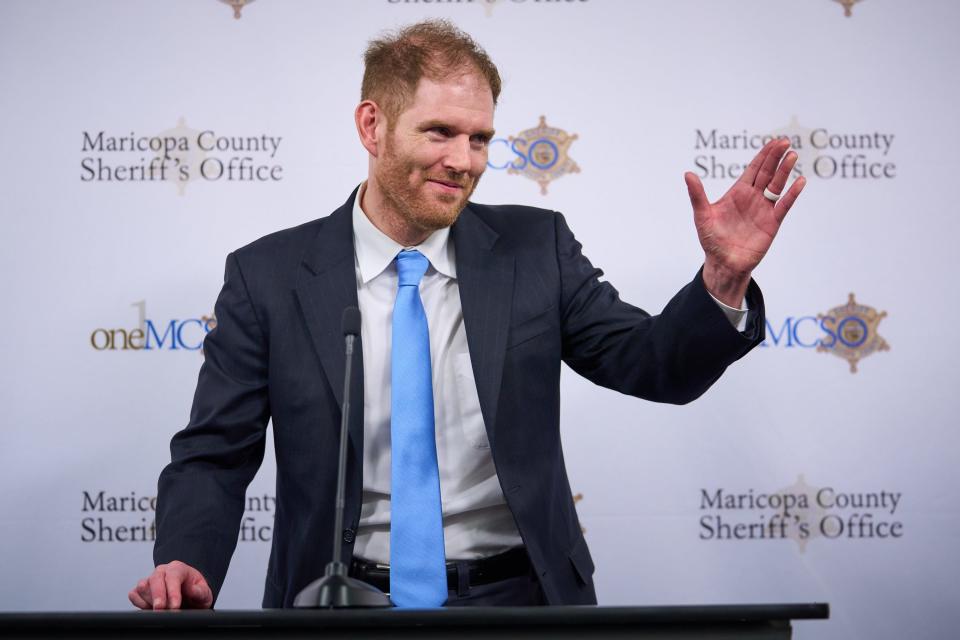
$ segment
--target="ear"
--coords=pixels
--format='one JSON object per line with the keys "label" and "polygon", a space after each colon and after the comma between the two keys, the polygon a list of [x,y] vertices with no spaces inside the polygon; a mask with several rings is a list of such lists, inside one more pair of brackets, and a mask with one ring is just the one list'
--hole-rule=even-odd
{"label": "ear", "polygon": [[385,113],[373,100],[364,100],[355,109],[355,122],[361,143],[371,156],[377,157],[382,136],[386,129]]}

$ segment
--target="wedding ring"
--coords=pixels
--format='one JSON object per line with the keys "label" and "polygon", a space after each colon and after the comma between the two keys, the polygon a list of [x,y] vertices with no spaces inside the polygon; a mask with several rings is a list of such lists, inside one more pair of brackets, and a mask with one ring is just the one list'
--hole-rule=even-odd
{"label": "wedding ring", "polygon": [[765,188],[763,192],[764,197],[771,201],[775,203],[781,198],[781,194],[775,193],[769,190],[769,188]]}

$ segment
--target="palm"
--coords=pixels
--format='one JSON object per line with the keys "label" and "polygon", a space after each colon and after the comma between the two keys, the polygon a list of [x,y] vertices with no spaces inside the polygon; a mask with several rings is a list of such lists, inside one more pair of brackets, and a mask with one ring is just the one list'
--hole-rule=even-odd
{"label": "palm", "polygon": [[[694,211],[694,218],[699,239],[706,255],[706,261],[734,274],[748,274],[758,265],[769,249],[787,212],[804,186],[805,180],[801,177],[784,193],[784,187],[797,158],[793,151],[784,155],[790,145],[785,141],[771,141],[761,150],[734,185],[716,202],[710,203],[707,199],[700,181],[692,172],[685,175]],[[765,187],[774,193],[783,193],[782,197],[775,203],[763,195]]]}
{"label": "palm", "polygon": [[736,183],[720,200],[695,212],[695,222],[702,247],[708,255],[737,272],[750,272],[761,260],[770,246],[780,224],[774,219],[772,203],[761,195],[758,199],[754,190]]}

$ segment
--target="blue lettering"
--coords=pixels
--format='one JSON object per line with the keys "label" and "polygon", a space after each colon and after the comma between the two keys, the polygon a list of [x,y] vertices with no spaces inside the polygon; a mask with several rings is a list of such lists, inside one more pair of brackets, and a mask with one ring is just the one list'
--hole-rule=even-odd
{"label": "blue lettering", "polygon": [[[855,348],[860,346],[867,340],[868,334],[868,327],[861,319],[854,316],[850,316],[843,319],[840,323],[837,329],[837,335],[843,344],[850,348]],[[851,329],[847,328],[852,322],[855,326]]]}
{"label": "blue lettering", "polygon": [[158,336],[156,328],[151,320],[146,320],[147,336],[145,350],[151,350],[155,347],[152,346],[153,341],[156,341],[156,349],[163,349],[168,336],[170,340],[170,350],[177,350],[177,337],[176,320],[171,320],[167,326],[162,338]]}
{"label": "blue lettering", "polygon": [[767,337],[764,341],[761,346],[769,346],[766,341],[771,340],[774,346],[778,346],[783,338],[786,337],[786,347],[792,347],[792,317],[788,317],[784,322],[779,332],[775,331],[768,317],[766,320],[766,331]]}
{"label": "blue lettering", "polygon": [[798,330],[802,323],[811,321],[816,325],[817,318],[812,316],[804,316],[794,321],[791,333],[793,342],[798,346],[806,348],[816,347],[820,341],[816,339],[812,342],[805,342],[800,338]]}
{"label": "blue lettering", "polygon": [[[511,163],[510,168],[518,171],[524,169],[528,163],[526,154],[518,148],[522,142],[524,148],[528,142],[524,139],[518,138],[513,141],[511,148],[518,157],[518,158]],[[518,160],[523,162],[517,164]]]}
{"label": "blue lettering", "polygon": [[[490,155],[493,155],[493,149],[494,145],[503,145],[509,152],[511,149],[510,144],[508,140],[503,138],[495,138],[489,142],[489,151]],[[511,164],[511,160],[504,161],[503,164],[495,164],[489,156],[487,164],[488,168],[496,170],[503,170],[508,168]]]}
{"label": "blue lettering", "polygon": [[837,334],[828,324],[833,325],[837,320],[831,316],[827,316],[822,318],[820,325],[822,330],[826,333],[828,337],[827,339],[821,338],[819,346],[828,349],[833,348],[837,340]]}
{"label": "blue lettering", "polygon": [[188,319],[179,324],[176,330],[176,339],[180,346],[188,350],[198,350],[202,347],[203,340],[202,336],[195,346],[188,345],[184,342],[182,333],[185,326],[189,324],[195,324],[203,329],[204,323],[199,319]]}
{"label": "blue lettering", "polygon": [[547,138],[542,138],[535,141],[530,147],[527,155],[530,162],[538,169],[543,170],[547,170],[556,164],[560,156],[557,146]]}

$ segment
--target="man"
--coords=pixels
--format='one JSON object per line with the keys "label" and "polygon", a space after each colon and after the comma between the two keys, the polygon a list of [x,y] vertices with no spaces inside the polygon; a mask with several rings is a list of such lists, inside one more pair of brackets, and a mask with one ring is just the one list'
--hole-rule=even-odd
{"label": "man", "polygon": [[797,157],[783,140],[768,143],[723,198],[710,204],[696,175],[685,175],[705,260],[700,271],[655,318],[625,303],[583,255],[561,214],[526,207],[477,205],[467,202],[486,166],[500,81],[495,65],[469,37],[443,21],[427,21],[369,45],[361,101],[354,114],[359,137],[369,156],[368,178],[337,211],[325,218],[262,239],[228,256],[224,286],[215,308],[219,326],[209,334],[189,425],[171,441],[172,461],[160,476],[154,572],[131,590],[129,598],[139,608],[211,607],[236,543],[246,487],[261,464],[267,421],[273,419],[277,466],[277,510],[263,606],[290,606],[299,589],[321,575],[330,557],[343,372],[342,310],[359,305],[363,319],[349,445],[345,529],[337,534],[353,574],[389,590],[396,603],[414,606],[481,604],[594,604],[593,565],[574,510],[558,435],[560,361],[598,384],[652,400],[683,404],[697,397],[763,337],[762,297],[750,278],[804,184],[803,177],[784,189]]}

